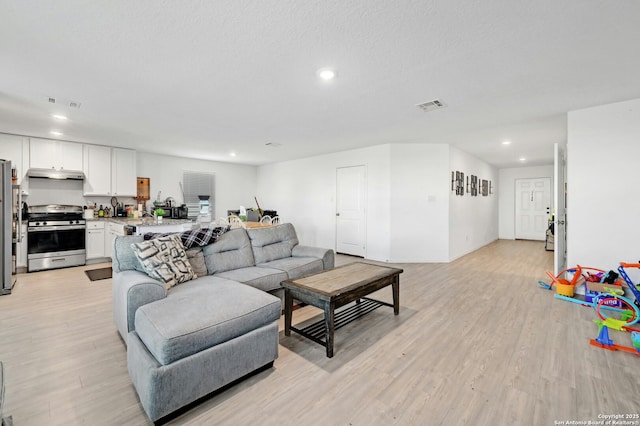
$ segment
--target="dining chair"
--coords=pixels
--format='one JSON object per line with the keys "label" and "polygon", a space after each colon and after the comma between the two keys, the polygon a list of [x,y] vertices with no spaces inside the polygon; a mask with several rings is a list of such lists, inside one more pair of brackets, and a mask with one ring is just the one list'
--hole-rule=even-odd
{"label": "dining chair", "polygon": [[242,228],[246,228],[245,224],[239,217],[234,215],[230,215],[228,219],[231,229]]}
{"label": "dining chair", "polygon": [[263,215],[259,222],[262,224],[270,224],[272,223],[272,219],[271,216],[267,215]]}
{"label": "dining chair", "polygon": [[275,217],[271,218],[271,223],[272,225],[276,225],[280,224],[280,220],[279,216],[273,216]]}

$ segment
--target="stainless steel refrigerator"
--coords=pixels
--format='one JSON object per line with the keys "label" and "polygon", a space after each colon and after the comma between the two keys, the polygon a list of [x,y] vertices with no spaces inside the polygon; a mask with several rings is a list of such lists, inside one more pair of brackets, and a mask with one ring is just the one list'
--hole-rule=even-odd
{"label": "stainless steel refrigerator", "polygon": [[12,167],[10,161],[0,160],[0,257],[1,261],[0,266],[0,276],[2,280],[0,290],[0,295],[10,294],[16,282],[16,244],[20,242],[21,234],[20,230],[21,224],[21,194],[19,185],[12,183]]}

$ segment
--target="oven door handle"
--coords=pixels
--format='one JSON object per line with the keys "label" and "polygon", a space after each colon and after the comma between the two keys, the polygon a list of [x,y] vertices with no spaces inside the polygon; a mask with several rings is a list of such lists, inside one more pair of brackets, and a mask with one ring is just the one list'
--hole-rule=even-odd
{"label": "oven door handle", "polygon": [[64,226],[46,226],[32,227],[28,227],[28,232],[35,232],[56,231],[79,230],[87,229],[85,225],[66,225]]}

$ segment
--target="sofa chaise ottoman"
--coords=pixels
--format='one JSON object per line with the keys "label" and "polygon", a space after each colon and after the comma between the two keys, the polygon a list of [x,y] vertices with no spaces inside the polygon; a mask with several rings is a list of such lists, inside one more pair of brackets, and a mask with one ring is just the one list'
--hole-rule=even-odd
{"label": "sofa chaise ottoman", "polygon": [[180,293],[178,297],[166,298],[140,307],[135,314],[135,330],[128,334],[127,359],[129,374],[145,411],[151,420],[155,421],[192,402],[234,381],[262,368],[271,366],[278,355],[278,320],[281,310],[280,298],[248,286],[213,277],[206,277],[197,284]]}

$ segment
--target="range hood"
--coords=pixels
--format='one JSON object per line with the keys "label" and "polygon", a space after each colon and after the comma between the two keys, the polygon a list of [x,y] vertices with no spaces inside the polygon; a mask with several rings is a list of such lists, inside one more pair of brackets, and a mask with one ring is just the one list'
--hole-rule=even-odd
{"label": "range hood", "polygon": [[43,178],[65,180],[63,179],[78,180],[84,180],[85,176],[82,171],[72,170],[65,170],[47,169],[33,168],[28,170],[27,175],[32,178]]}

